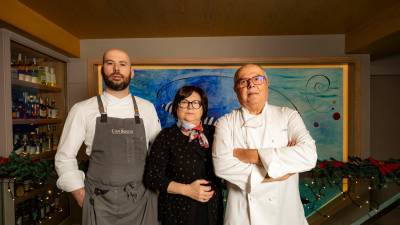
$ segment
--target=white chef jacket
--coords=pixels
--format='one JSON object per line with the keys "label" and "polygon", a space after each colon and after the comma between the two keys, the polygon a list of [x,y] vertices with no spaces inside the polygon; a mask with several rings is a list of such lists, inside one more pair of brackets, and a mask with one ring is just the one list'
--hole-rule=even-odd
{"label": "white chef jacket", "polygon": [[[226,180],[229,191],[224,225],[303,225],[307,224],[300,197],[298,184],[299,180],[298,173],[310,170],[316,165],[317,157],[315,142],[310,135],[297,111],[284,107],[273,106],[266,103],[261,114],[252,116],[245,108],[236,109],[222,117],[217,122],[213,146],[213,162],[216,175]],[[244,148],[257,149],[262,163],[263,167],[242,162],[233,156],[234,148]],[[286,180],[261,183],[267,174],[273,178],[279,177],[289,173],[295,173]],[[296,140],[296,146],[287,147],[288,140]]]}
{"label": "white chef jacket", "polygon": [[[100,116],[97,99],[96,96],[76,104],[72,107],[65,122],[64,127],[55,157],[55,168],[58,174],[57,186],[64,191],[70,192],[78,189],[84,187],[84,180],[85,176],[84,172],[79,170],[76,157],[83,141],[86,146],[86,154],[90,155],[95,132],[96,122],[96,118]],[[121,99],[113,96],[107,92],[103,92],[101,98],[108,117],[125,118],[134,118],[134,108],[131,94]],[[160,123],[155,109],[152,103],[144,99],[135,96],[140,116],[143,120],[146,134],[146,139],[147,143],[152,142],[161,129]]]}

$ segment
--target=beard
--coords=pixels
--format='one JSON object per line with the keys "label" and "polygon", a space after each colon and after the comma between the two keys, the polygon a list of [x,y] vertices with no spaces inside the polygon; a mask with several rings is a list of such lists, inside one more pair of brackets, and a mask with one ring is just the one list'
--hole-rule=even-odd
{"label": "beard", "polygon": [[[119,73],[113,73],[108,76],[106,76],[102,68],[101,72],[103,79],[107,87],[115,91],[119,91],[123,90],[129,86],[131,81],[131,77],[129,74],[129,76],[125,78],[124,76]],[[112,80],[112,76],[115,76],[113,75],[118,75],[122,77],[122,82],[115,82]]]}

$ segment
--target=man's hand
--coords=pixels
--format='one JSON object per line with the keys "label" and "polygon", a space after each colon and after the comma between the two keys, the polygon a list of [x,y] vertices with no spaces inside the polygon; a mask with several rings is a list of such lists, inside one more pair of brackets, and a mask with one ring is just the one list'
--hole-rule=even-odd
{"label": "man's hand", "polygon": [[[257,149],[251,149],[239,148],[235,148],[233,151],[233,156],[237,158],[241,161],[245,163],[256,164],[261,165],[260,157],[259,157]],[[287,146],[288,147],[295,146],[296,144],[296,140],[289,140]]]}
{"label": "man's hand", "polygon": [[256,149],[249,149],[237,148],[233,150],[233,156],[237,158],[241,161],[245,163],[256,164],[261,164],[261,162],[258,154],[258,150]]}
{"label": "man's hand", "polygon": [[280,177],[274,178],[269,177],[268,175],[264,178],[263,182],[270,182],[279,181],[283,181],[287,179],[292,175],[294,174],[292,173],[288,174],[287,174]]}
{"label": "man's hand", "polygon": [[83,203],[85,195],[85,189],[83,188],[81,188],[71,192],[71,194],[72,194],[74,198],[77,202],[80,207],[83,207]]}
{"label": "man's hand", "polygon": [[[291,174],[286,174],[280,177],[274,178],[269,177],[268,173],[267,175],[264,179],[263,182],[270,182],[279,181],[283,181],[287,179],[292,175],[295,173],[289,173]],[[295,146],[296,144],[296,140],[289,140],[287,146],[288,147]]]}
{"label": "man's hand", "polygon": [[288,147],[295,146],[297,144],[296,140],[292,139],[293,140],[289,140],[287,146]]}

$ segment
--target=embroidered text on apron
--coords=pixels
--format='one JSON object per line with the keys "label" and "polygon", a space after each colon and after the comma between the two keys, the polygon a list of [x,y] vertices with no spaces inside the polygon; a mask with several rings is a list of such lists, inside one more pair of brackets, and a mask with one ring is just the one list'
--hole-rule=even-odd
{"label": "embroidered text on apron", "polygon": [[134,119],[130,118],[123,119],[119,118],[108,117],[104,109],[100,96],[97,97],[101,117],[96,118],[96,126],[89,166],[85,182],[85,187],[86,193],[83,208],[83,225],[158,225],[157,216],[157,197],[155,193],[145,189],[143,185],[142,180],[147,152],[147,145],[143,120],[139,116],[138,108],[134,97],[132,97],[135,113]]}

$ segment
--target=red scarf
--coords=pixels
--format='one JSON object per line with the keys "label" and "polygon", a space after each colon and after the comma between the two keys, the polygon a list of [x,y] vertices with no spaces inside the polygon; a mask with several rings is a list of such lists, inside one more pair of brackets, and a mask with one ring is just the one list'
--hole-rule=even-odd
{"label": "red scarf", "polygon": [[205,148],[209,148],[209,144],[207,138],[204,133],[203,130],[202,123],[198,124],[197,126],[190,123],[178,120],[177,125],[184,133],[189,133],[189,142],[191,142],[196,139],[198,139],[201,146]]}

